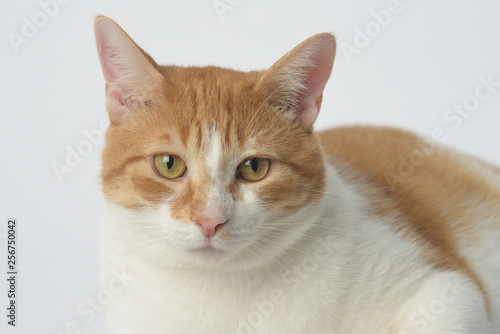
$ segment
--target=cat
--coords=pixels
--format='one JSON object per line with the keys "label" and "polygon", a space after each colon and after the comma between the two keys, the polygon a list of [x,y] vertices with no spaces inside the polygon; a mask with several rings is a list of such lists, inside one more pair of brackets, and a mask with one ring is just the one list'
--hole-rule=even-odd
{"label": "cat", "polygon": [[[325,33],[315,35],[298,45],[267,70],[244,72],[216,67],[160,66],[111,19],[98,15],[94,26],[99,58],[106,84],[106,106],[110,120],[102,156],[102,189],[107,200],[101,240],[102,282],[110,288],[117,271],[128,278],[123,291],[116,291],[105,312],[111,334],[206,333],[464,334],[500,334],[500,170],[492,165],[404,131],[387,127],[349,126],[316,133],[312,130],[322,103],[323,91],[332,71],[336,47],[335,36]],[[419,161],[411,169],[400,164]]]}

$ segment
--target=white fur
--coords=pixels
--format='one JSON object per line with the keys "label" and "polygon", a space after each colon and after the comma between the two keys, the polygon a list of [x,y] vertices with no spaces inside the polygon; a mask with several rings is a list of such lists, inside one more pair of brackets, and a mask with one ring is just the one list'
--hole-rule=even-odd
{"label": "white fur", "polygon": [[[483,199],[470,198],[471,203],[475,202],[478,204],[471,207],[472,214],[476,219],[475,242],[468,242],[465,240],[460,244],[460,248],[465,259],[470,263],[477,273],[481,273],[481,278],[484,283],[486,291],[490,297],[490,320],[496,330],[494,333],[500,333],[500,229],[500,213],[498,210],[498,203],[485,202]],[[500,178],[497,170],[493,170],[493,166],[485,164],[474,158],[466,159],[477,173],[477,178],[483,178],[488,184],[497,186],[500,192]]]}
{"label": "white fur", "polygon": [[[471,197],[471,207],[483,232],[477,234],[478,243],[474,245],[464,242],[459,245],[460,252],[479,274],[492,301],[488,315],[480,289],[462,273],[435,269],[425,258],[426,246],[397,230],[396,216],[383,219],[369,214],[366,189],[349,181],[332,167],[328,166],[326,191],[320,203],[312,203],[283,217],[269,212],[249,185],[239,185],[243,200],[236,203],[225,189],[234,178],[238,164],[253,153],[250,142],[244,152],[223,152],[221,137],[213,128],[208,129],[206,150],[207,164],[186,160],[188,166],[187,181],[209,165],[212,180],[206,209],[200,214],[209,219],[228,219],[209,240],[198,224],[173,220],[166,203],[153,208],[131,209],[108,203],[102,233],[102,279],[105,286],[115,283],[117,271],[128,282],[122,292],[116,292],[106,310],[111,334],[255,333],[416,334],[499,334],[500,320],[500,237],[498,203],[484,203]],[[166,83],[151,61],[112,20],[100,16],[96,21],[96,37],[100,60],[107,85],[107,106],[112,118],[121,121],[136,104],[141,107],[161,97],[154,93]],[[292,51],[262,77],[255,87],[257,91],[272,92],[267,101],[286,109],[292,107],[301,109],[298,119],[301,126],[309,128],[316,118],[322,92],[330,73],[335,53],[335,41],[332,35],[321,34],[311,38]],[[478,174],[497,180],[495,184],[500,185],[498,173],[477,163]]]}
{"label": "white fur", "polygon": [[[164,333],[263,333],[414,334],[466,334],[488,334],[499,333],[488,321],[481,294],[476,286],[460,273],[437,270],[423,260],[424,246],[396,231],[391,223],[368,215],[362,189],[347,182],[330,166],[327,175],[327,188],[322,202],[292,213],[286,219],[274,217],[264,210],[256,195],[248,190],[244,190],[244,201],[237,203],[228,201],[229,223],[222,227],[230,238],[222,238],[221,230],[214,236],[214,246],[224,250],[229,254],[190,254],[188,250],[203,243],[205,239],[198,226],[172,221],[167,208],[132,210],[108,204],[103,233],[103,283],[112,278],[112,270],[123,270],[135,279],[116,297],[106,310],[111,334]],[[489,284],[499,290],[498,276],[489,276]],[[488,264],[477,266],[488,275]],[[498,319],[499,309],[495,306],[492,317]],[[484,256],[485,249],[470,256]],[[494,261],[500,258],[497,244]],[[212,154],[220,153],[219,148],[213,148]],[[426,309],[435,310],[428,316]],[[498,275],[498,267],[491,275]]]}
{"label": "white fur", "polygon": [[431,334],[464,333],[493,333],[487,318],[487,313],[482,295],[473,282],[454,272],[441,272],[423,281],[418,291],[412,296],[408,300],[401,309],[399,319],[403,326],[398,334],[410,334],[414,333]]}

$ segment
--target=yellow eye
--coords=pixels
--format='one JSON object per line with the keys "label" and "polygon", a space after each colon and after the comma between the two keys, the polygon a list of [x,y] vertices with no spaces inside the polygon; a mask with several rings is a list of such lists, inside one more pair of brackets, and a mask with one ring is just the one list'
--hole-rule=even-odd
{"label": "yellow eye", "polygon": [[249,158],[245,160],[239,165],[238,170],[239,174],[241,178],[247,181],[254,182],[258,181],[264,178],[268,174],[270,167],[270,159],[252,157],[254,158]]}
{"label": "yellow eye", "polygon": [[157,172],[161,175],[169,179],[174,179],[183,176],[186,170],[186,166],[182,159],[177,156],[171,155],[154,155],[154,165]]}

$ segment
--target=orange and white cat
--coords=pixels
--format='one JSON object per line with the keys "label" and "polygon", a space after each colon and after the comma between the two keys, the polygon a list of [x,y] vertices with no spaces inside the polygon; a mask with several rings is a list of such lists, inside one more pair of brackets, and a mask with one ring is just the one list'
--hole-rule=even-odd
{"label": "orange and white cat", "polygon": [[[477,159],[429,143],[412,134],[395,129],[371,127],[347,127],[316,133],[312,129],[321,106],[323,90],[330,76],[335,53],[335,38],[329,34],[318,34],[304,41],[266,71],[241,72],[217,67],[182,67],[157,65],[113,20],[99,15],[95,23],[97,47],[106,83],[106,104],[111,123],[107,131],[102,166],[102,183],[107,202],[102,239],[103,282],[107,285],[115,270],[123,271],[131,281],[106,308],[111,334],[218,333],[452,334],[500,334],[500,170]],[[401,170],[401,160],[421,159],[411,172]]]}

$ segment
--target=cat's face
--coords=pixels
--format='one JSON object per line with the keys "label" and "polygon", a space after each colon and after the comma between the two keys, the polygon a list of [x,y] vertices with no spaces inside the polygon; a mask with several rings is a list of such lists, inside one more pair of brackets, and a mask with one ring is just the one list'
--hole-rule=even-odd
{"label": "cat's face", "polygon": [[[137,246],[139,252],[158,261],[171,262],[172,258],[209,265],[233,263],[258,264],[264,254],[278,254],[282,248],[294,242],[309,225],[307,221],[314,215],[314,208],[322,197],[325,185],[325,165],[317,137],[310,131],[321,102],[321,93],[332,68],[327,69],[327,76],[313,73],[309,63],[296,79],[289,73],[297,68],[286,69],[286,57],[268,71],[244,73],[215,67],[195,68],[166,67],[158,66],[146,55],[109,19],[97,18],[96,27],[99,55],[107,83],[107,105],[111,120],[103,156],[102,180],[104,193],[123,225],[129,242]],[[309,77],[315,82],[321,81],[319,92],[302,79]],[[287,75],[287,80],[297,80],[295,86],[282,78]],[[323,41],[334,40],[325,35]],[[297,61],[296,49],[293,60]]]}

